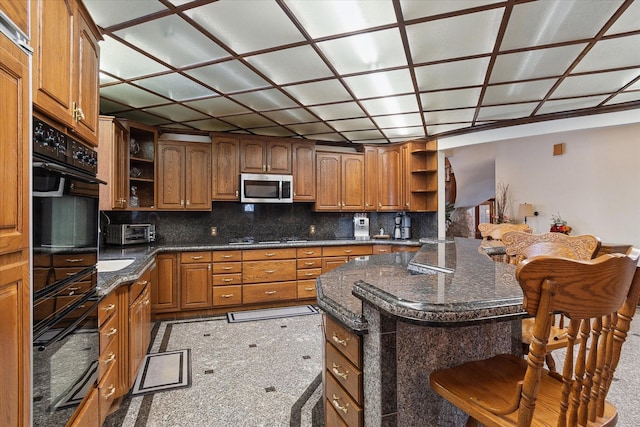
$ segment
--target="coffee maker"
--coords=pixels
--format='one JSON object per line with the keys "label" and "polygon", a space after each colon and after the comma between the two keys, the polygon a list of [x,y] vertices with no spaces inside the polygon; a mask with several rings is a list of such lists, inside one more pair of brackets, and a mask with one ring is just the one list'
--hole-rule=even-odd
{"label": "coffee maker", "polygon": [[393,237],[395,239],[401,239],[402,237],[402,215],[399,211],[395,217],[395,223]]}
{"label": "coffee maker", "polygon": [[407,214],[404,212],[402,212],[401,231],[401,238],[406,240],[411,238],[411,217]]}
{"label": "coffee maker", "polygon": [[353,218],[354,224],[354,240],[367,240],[370,238],[369,225],[369,219],[366,213],[355,213]]}

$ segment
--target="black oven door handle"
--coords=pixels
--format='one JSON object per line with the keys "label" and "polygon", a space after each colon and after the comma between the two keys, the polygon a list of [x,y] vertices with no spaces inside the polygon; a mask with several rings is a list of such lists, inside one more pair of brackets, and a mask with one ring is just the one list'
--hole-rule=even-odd
{"label": "black oven door handle", "polygon": [[68,336],[71,332],[75,330],[80,323],[85,320],[98,304],[99,300],[92,299],[96,294],[91,294],[79,301],[73,308],[67,311],[71,311],[74,309],[87,302],[91,303],[90,307],[75,320],[74,322],[53,338],[45,343],[38,344],[38,351],[44,351],[49,346]]}
{"label": "black oven door handle", "polygon": [[107,184],[106,182],[90,175],[86,175],[75,171],[69,168],[65,167],[61,165],[44,162],[34,162],[32,167],[36,167],[44,169],[48,171],[54,172],[71,177],[75,179],[89,183],[96,184]]}

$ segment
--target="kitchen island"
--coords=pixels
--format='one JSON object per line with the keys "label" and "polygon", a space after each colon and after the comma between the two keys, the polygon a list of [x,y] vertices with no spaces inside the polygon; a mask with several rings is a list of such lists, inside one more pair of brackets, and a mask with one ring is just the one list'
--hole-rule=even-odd
{"label": "kitchen island", "polygon": [[[356,260],[320,276],[317,281],[318,306],[330,317],[327,324],[337,322],[356,337],[361,346],[360,366],[362,380],[361,407],[332,384],[341,383],[341,368],[328,366],[324,374],[332,393],[325,393],[328,418],[338,413],[342,418],[356,407],[362,414],[357,424],[405,426],[439,426],[462,425],[467,416],[429,390],[429,375],[433,370],[457,365],[473,359],[487,358],[499,353],[521,354],[521,320],[524,315],[522,292],[515,278],[515,266],[493,261],[478,249],[481,240],[459,238],[451,242],[425,242],[418,253],[403,253],[373,256]],[[327,342],[339,349],[343,338],[327,333]],[[326,343],[325,356],[333,354],[333,347]]]}

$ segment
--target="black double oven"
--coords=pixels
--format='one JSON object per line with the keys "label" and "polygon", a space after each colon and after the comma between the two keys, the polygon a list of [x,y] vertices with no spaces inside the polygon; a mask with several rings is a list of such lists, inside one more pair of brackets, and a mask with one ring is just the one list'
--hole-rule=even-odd
{"label": "black double oven", "polygon": [[33,123],[32,184],[33,310],[33,426],[65,426],[87,392],[96,381],[99,347],[97,310],[99,299],[96,291],[99,236],[99,181],[97,177],[97,155],[96,151],[34,116]]}

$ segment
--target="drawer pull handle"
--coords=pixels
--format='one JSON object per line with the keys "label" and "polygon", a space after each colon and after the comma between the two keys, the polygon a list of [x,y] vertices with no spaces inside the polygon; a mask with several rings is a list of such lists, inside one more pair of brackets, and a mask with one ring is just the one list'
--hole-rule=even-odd
{"label": "drawer pull handle", "polygon": [[276,255],[276,253],[265,253],[265,256],[270,257],[272,257]]}
{"label": "drawer pull handle", "polygon": [[344,346],[345,347],[347,347],[349,339],[350,338],[342,339],[334,332],[333,335],[332,339],[338,344],[340,344]]}
{"label": "drawer pull handle", "polygon": [[273,269],[275,270],[265,270],[265,273],[270,274],[274,273],[278,270]]}
{"label": "drawer pull handle", "polygon": [[309,273],[305,273],[305,276],[313,276],[314,274],[315,273],[311,273],[307,272]]}
{"label": "drawer pull handle", "polygon": [[271,295],[276,294],[276,291],[265,291],[266,296],[267,295]]}
{"label": "drawer pull handle", "polygon": [[66,262],[71,263],[75,263],[82,262],[85,260],[82,258],[75,258],[71,259],[65,259]]}
{"label": "drawer pull handle", "polygon": [[345,402],[344,406],[340,406],[340,397],[339,397],[334,394],[332,396],[332,402],[335,408],[341,411],[345,414],[347,414],[349,404]]}
{"label": "drawer pull handle", "polygon": [[222,255],[222,258],[228,259],[233,257],[233,255]]}
{"label": "drawer pull handle", "polygon": [[114,385],[110,385],[108,389],[109,391],[109,392],[103,395],[105,400],[110,398],[115,392],[116,390]]}
{"label": "drawer pull handle", "polygon": [[315,289],[312,287],[305,287],[304,289],[307,291],[312,291]]}
{"label": "drawer pull handle", "polygon": [[102,362],[107,365],[115,361],[116,357],[114,353],[112,351],[109,355],[109,357]]}
{"label": "drawer pull handle", "polygon": [[348,375],[349,371],[348,370],[343,372],[339,371],[340,365],[337,365],[334,361],[333,365],[332,370],[334,374],[346,380],[348,379]]}
{"label": "drawer pull handle", "polygon": [[233,294],[224,294],[220,296],[223,298],[231,298],[235,295]]}
{"label": "drawer pull handle", "polygon": [[230,278],[226,278],[222,280],[224,282],[229,283],[227,282],[231,282],[234,280]]}
{"label": "drawer pull handle", "polygon": [[344,253],[352,253],[353,251],[354,250],[346,249],[342,251],[344,251]]}
{"label": "drawer pull handle", "polygon": [[106,312],[112,311],[111,310],[115,309],[115,304],[112,303],[102,309]]}
{"label": "drawer pull handle", "polygon": [[107,336],[105,337],[110,337],[116,334],[117,332],[117,328],[112,328],[110,331],[105,334]]}
{"label": "drawer pull handle", "polygon": [[196,260],[204,259],[203,258],[203,256],[191,256],[191,259]]}
{"label": "drawer pull handle", "polygon": [[137,282],[138,284],[142,286],[146,286],[148,283],[148,281],[146,280],[141,281]]}
{"label": "drawer pull handle", "polygon": [[304,254],[308,255],[312,255],[315,254],[315,251],[305,251]]}
{"label": "drawer pull handle", "polygon": [[228,270],[232,270],[232,267],[228,266],[224,267],[221,269],[228,271]]}
{"label": "drawer pull handle", "polygon": [[316,263],[314,262],[305,262],[304,265],[311,266],[312,266]]}

